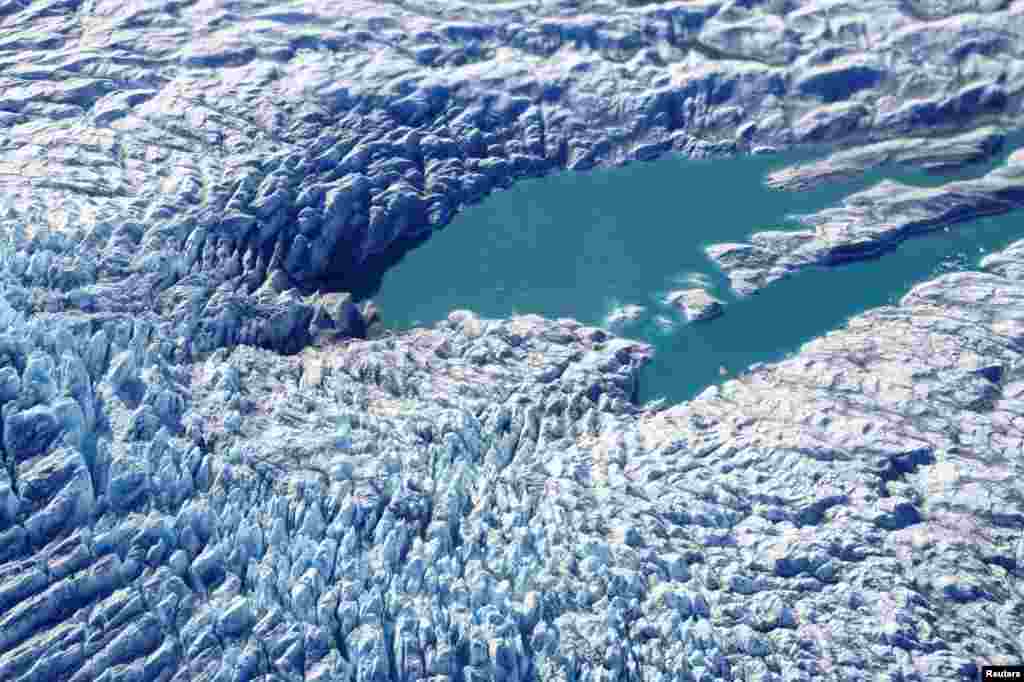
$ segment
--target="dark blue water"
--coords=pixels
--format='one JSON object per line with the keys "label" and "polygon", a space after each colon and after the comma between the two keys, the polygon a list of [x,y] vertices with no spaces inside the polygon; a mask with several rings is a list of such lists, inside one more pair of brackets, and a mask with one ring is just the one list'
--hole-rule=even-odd
{"label": "dark blue water", "polygon": [[[654,343],[657,356],[643,375],[641,400],[665,397],[674,402],[687,398],[756,362],[775,361],[865,309],[896,301],[913,285],[941,271],[973,266],[985,252],[995,250],[1024,235],[1024,215],[1016,214],[979,220],[928,236],[911,239],[880,259],[802,273],[743,300],[731,295],[726,279],[702,253],[705,245],[746,240],[753,231],[796,228],[788,217],[819,210],[886,178],[923,186],[982,174],[1014,149],[1012,143],[994,163],[972,166],[954,175],[877,171],[854,180],[793,194],[764,187],[766,174],[809,157],[808,153],[709,161],[673,158],[586,173],[568,172],[519,183],[470,207],[386,273],[376,298],[387,326],[398,329],[433,324],[457,308],[468,308],[486,317],[503,317],[518,313],[575,318],[587,324],[606,325],[610,312],[624,305],[644,306],[645,312],[634,322],[614,328],[617,333]],[[667,293],[700,282],[727,304],[724,316],[710,322],[686,324],[679,313],[662,303]]]}

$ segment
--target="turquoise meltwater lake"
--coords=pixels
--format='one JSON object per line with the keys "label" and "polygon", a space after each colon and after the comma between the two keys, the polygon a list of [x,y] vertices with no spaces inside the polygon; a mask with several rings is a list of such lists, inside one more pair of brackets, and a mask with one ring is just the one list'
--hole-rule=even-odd
{"label": "turquoise meltwater lake", "polygon": [[[778,360],[863,310],[897,301],[911,286],[940,272],[973,267],[982,256],[1024,236],[1024,214],[1014,213],[955,225],[949,230],[911,239],[878,259],[800,273],[748,298],[736,299],[723,275],[704,255],[703,248],[711,243],[745,241],[751,233],[768,229],[796,229],[791,217],[836,204],[844,197],[887,178],[921,186],[981,175],[1004,159],[1022,139],[1014,135],[996,160],[940,175],[885,169],[795,194],[766,188],[764,178],[773,171],[814,157],[806,153],[699,161],[675,157],[588,172],[567,172],[519,182],[467,208],[450,223],[385,271],[379,291],[356,292],[374,297],[386,326],[395,329],[432,325],[457,308],[470,309],[487,318],[532,313],[550,317],[572,317],[586,324],[605,326],[612,311],[630,304],[646,309],[635,321],[611,327],[617,334],[653,343],[657,355],[641,376],[641,402],[664,397],[673,402],[689,399],[709,386],[754,364]],[[680,314],[663,302],[666,294],[697,282],[726,303],[725,315],[712,321],[687,324]]]}

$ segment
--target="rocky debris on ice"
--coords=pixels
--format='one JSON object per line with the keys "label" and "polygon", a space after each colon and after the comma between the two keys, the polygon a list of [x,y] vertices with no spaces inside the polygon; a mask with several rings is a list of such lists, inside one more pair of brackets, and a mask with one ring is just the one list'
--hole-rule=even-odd
{"label": "rocky debris on ice", "polygon": [[805,190],[825,182],[846,178],[888,166],[919,168],[934,172],[946,171],[989,158],[1001,149],[1006,136],[1002,131],[989,127],[950,137],[903,138],[854,147],[836,152],[819,161],[793,166],[771,173],[765,182],[769,187],[791,191]]}
{"label": "rocky debris on ice", "polygon": [[982,216],[1004,213],[1019,207],[1024,203],[1024,166],[1012,156],[1006,163],[977,179],[946,183],[937,187],[917,187],[887,180],[847,197],[840,205],[797,218],[808,229],[788,231],[766,231],[753,234],[749,243],[717,244],[707,247],[706,253],[728,276],[735,292],[743,296],[754,293],[773,282],[809,267],[836,264],[876,256],[894,248],[905,239],[949,225]]}
{"label": "rocky debris on ice", "polygon": [[724,303],[703,289],[686,289],[671,292],[666,296],[665,303],[678,309],[685,317],[688,322],[696,322],[707,321],[718,317],[724,313]]}

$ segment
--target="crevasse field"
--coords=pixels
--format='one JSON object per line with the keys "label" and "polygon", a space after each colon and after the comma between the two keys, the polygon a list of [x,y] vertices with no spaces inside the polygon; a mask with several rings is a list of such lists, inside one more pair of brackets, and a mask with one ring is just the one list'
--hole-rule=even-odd
{"label": "crevasse field", "polygon": [[[756,222],[741,239],[708,233],[705,254],[745,305],[784,284],[854,260],[895,258],[894,247],[932,231],[969,229],[982,215],[1013,221],[1024,198],[1024,156],[1010,143],[1024,119],[1024,3],[1019,0],[778,0],[458,2],[454,0],[292,2],[0,0],[0,681],[565,681],[975,681],[982,665],[1021,662],[1024,626],[1024,240],[982,255],[916,285],[892,305],[869,308],[778,361],[737,371],[685,403],[638,401],[655,347],[612,330],[529,313],[498,319],[459,309],[425,327],[396,329],[350,292],[356,283],[491,194],[520,180],[679,155],[705,159],[815,147],[814,156],[758,180],[784,193],[891,171],[939,174],[923,185],[881,179],[807,215],[798,229],[775,230]],[[713,312],[697,286],[679,313],[694,321]],[[686,186],[664,199],[686,205]],[[755,188],[736,182],[730,202]]]}

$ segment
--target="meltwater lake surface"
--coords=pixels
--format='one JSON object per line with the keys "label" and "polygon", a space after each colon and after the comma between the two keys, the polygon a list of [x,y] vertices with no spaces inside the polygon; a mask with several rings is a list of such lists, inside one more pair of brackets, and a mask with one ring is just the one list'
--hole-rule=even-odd
{"label": "meltwater lake surface", "polygon": [[[468,208],[386,272],[379,291],[372,292],[387,326],[394,329],[434,325],[453,309],[466,308],[488,318],[530,313],[551,317],[572,317],[586,324],[606,326],[609,314],[624,305],[645,306],[645,312],[634,322],[611,328],[618,334],[654,344],[657,354],[642,376],[640,401],[663,397],[677,403],[757,362],[776,361],[865,309],[895,302],[915,284],[940,272],[973,267],[983,255],[1024,236],[1024,215],[1015,213],[963,223],[930,235],[912,238],[878,259],[800,273],[744,300],[732,295],[725,277],[703,253],[705,245],[744,240],[754,231],[797,228],[790,216],[816,211],[887,178],[923,187],[980,175],[1000,163],[1016,145],[1008,143],[1002,154],[991,162],[940,175],[885,169],[795,194],[769,189],[763,183],[769,172],[813,157],[806,153],[700,161],[676,157],[589,172],[568,172],[520,182]],[[687,324],[680,313],[663,302],[667,293],[699,281],[726,304],[725,315],[712,321]]]}

